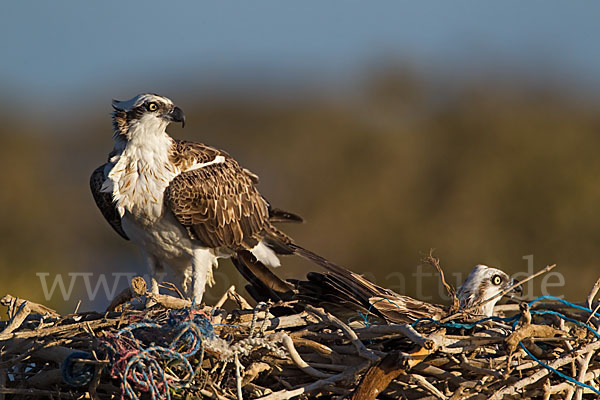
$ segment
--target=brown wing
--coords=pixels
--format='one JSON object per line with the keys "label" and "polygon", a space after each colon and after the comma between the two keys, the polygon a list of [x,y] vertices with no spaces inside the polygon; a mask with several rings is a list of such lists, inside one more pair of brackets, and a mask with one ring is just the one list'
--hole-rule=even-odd
{"label": "brown wing", "polygon": [[110,193],[101,192],[101,188],[106,179],[104,172],[105,164],[95,169],[90,178],[90,188],[95,201],[102,214],[115,231],[122,237],[127,240],[130,240],[124,231],[123,231],[121,223],[121,218],[112,200],[112,197]]}
{"label": "brown wing", "polygon": [[165,206],[173,212],[179,222],[186,227],[191,237],[200,241],[207,247],[218,247],[225,246],[235,249],[249,249],[255,246],[260,240],[264,231],[271,231],[269,220],[268,204],[254,187],[253,178],[242,169],[239,164],[225,153],[201,144],[186,142],[177,142],[176,147],[177,157],[173,156],[172,160],[185,169],[193,165],[193,161],[202,162],[209,162],[222,155],[225,161],[182,173],[173,180],[165,192]]}
{"label": "brown wing", "polygon": [[296,298],[306,301],[311,304],[324,306],[333,313],[345,318],[357,318],[360,312],[363,316],[378,317],[389,323],[402,323],[413,322],[419,318],[426,317],[439,319],[446,315],[446,310],[441,306],[420,301],[407,296],[400,295],[391,290],[379,286],[369,281],[362,276],[350,271],[339,270],[323,273],[313,272],[307,273],[307,281],[293,281],[296,287]]}
{"label": "brown wing", "polygon": [[448,315],[448,308],[435,304],[425,302],[406,296],[395,294],[393,295],[384,295],[371,297],[369,301],[376,310],[388,321],[396,323],[403,322],[413,322],[420,318],[432,318],[438,320]]}

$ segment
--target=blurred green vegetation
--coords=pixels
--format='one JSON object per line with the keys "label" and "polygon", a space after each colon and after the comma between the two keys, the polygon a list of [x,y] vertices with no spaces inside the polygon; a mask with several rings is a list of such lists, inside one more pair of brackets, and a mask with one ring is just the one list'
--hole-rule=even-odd
{"label": "blurred green vegetation", "polygon": [[[462,84],[457,88],[442,87],[407,72],[388,72],[367,78],[359,91],[343,94],[286,95],[284,100],[253,95],[212,97],[191,93],[173,100],[187,112],[187,128],[169,127],[174,137],[204,142],[226,150],[261,178],[260,190],[274,205],[303,215],[308,223],[284,227],[299,243],[386,286],[413,296],[422,295],[412,275],[429,249],[434,247],[448,275],[456,271],[465,274],[477,263],[486,263],[513,273],[528,269],[523,256],[533,255],[536,269],[555,262],[567,281],[564,288],[553,288],[552,293],[581,301],[599,274],[596,257],[600,242],[600,157],[600,107],[596,101],[562,90],[510,82],[480,81]],[[135,247],[119,238],[103,220],[89,193],[88,176],[112,148],[109,100],[102,109],[78,111],[78,118],[72,118],[68,109],[49,125],[29,109],[27,122],[4,115],[0,133],[0,230],[0,267],[5,277],[0,283],[0,293],[9,293],[50,304],[62,311],[70,311],[85,292],[81,280],[75,285],[73,297],[65,303],[57,293],[49,302],[45,302],[37,272],[61,273],[78,272],[110,273],[122,271],[146,272]],[[239,286],[243,282],[229,264],[221,266],[213,293],[217,297],[231,282]],[[280,275],[302,277],[309,265],[301,261],[285,257]],[[437,276],[427,277],[423,290],[439,301]],[[84,301],[85,308],[103,308],[109,301],[99,296],[95,302]]]}

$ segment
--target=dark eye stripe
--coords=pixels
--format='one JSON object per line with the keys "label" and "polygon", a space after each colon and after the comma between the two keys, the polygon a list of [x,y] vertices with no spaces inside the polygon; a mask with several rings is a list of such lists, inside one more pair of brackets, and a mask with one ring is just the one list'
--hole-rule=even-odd
{"label": "dark eye stripe", "polygon": [[[137,106],[126,112],[127,118],[127,120],[132,121],[130,120],[140,119],[146,112],[151,111],[149,112],[154,112],[160,109],[160,103],[159,103],[155,101],[150,101],[152,102],[145,102]],[[158,107],[153,111],[149,110],[149,107],[152,103],[156,105]]]}

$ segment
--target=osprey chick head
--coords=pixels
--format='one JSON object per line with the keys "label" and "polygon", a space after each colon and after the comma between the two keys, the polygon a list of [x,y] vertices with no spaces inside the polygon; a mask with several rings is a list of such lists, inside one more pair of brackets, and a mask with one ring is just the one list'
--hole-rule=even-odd
{"label": "osprey chick head", "polygon": [[[463,284],[459,287],[457,295],[462,310],[476,305],[502,292],[514,284],[514,281],[504,272],[498,269],[479,264],[475,267],[468,276]],[[476,314],[489,316],[493,315],[493,309],[495,305],[500,299],[500,296],[476,308],[474,312]],[[520,286],[512,290],[519,292],[522,290]]]}
{"label": "osprey chick head", "polygon": [[116,135],[122,135],[131,138],[137,131],[144,132],[153,131],[164,132],[168,124],[172,122],[182,122],[182,128],[185,124],[185,116],[183,112],[179,107],[175,106],[171,100],[165,97],[154,94],[141,94],[129,100],[123,101],[113,100],[112,105],[114,110],[113,115],[113,128]]}

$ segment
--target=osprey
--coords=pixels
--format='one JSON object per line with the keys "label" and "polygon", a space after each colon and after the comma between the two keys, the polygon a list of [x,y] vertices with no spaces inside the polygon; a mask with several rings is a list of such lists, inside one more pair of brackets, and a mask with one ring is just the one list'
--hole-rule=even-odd
{"label": "osprey", "polygon": [[303,221],[298,216],[272,207],[256,188],[257,176],[242,167],[225,152],[203,144],[172,139],[165,130],[171,122],[185,124],[184,112],[169,99],[155,94],[141,94],[127,101],[113,101],[114,148],[108,157],[108,161],[93,172],[90,181],[91,191],[102,214],[118,234],[136,244],[144,254],[152,276],[152,292],[158,293],[157,275],[169,267],[178,275],[181,286],[198,304],[201,300],[206,286],[214,283],[212,269],[217,266],[219,258],[233,257],[238,265],[248,264],[251,270],[254,262],[274,267],[280,265],[277,254],[297,254],[328,267],[335,266],[313,253],[294,244],[290,238],[273,226],[273,222],[290,221]]}
{"label": "osprey", "polygon": [[[504,271],[484,265],[480,264],[475,266],[469,274],[464,282],[458,289],[457,296],[459,300],[461,309],[467,309],[475,307],[470,313],[478,315],[492,316],[494,307],[501,297],[494,297],[511,287],[515,282]],[[513,292],[522,293],[522,286],[518,286],[513,289]],[[485,300],[495,298],[481,305]]]}
{"label": "osprey", "polygon": [[[271,284],[271,298],[274,291],[280,297],[289,297],[302,300],[317,306],[327,306],[327,309],[345,319],[356,317],[359,313],[379,318],[387,323],[411,323],[420,318],[432,318],[438,320],[448,315],[449,308],[444,306],[421,301],[395,292],[377,285],[358,274],[340,267],[334,267],[325,273],[309,272],[305,281],[292,280],[286,283],[291,284],[292,296],[286,295],[282,296],[280,291],[275,290]],[[500,300],[499,296],[489,301],[484,302],[507,289],[516,283],[506,273],[498,269],[482,265],[475,266],[457,292],[460,310],[464,310],[475,307],[469,314],[477,315],[492,316],[495,304]],[[265,301],[264,295],[270,291],[255,278],[248,290],[256,300]],[[509,293],[521,292],[521,287],[517,286]]]}

